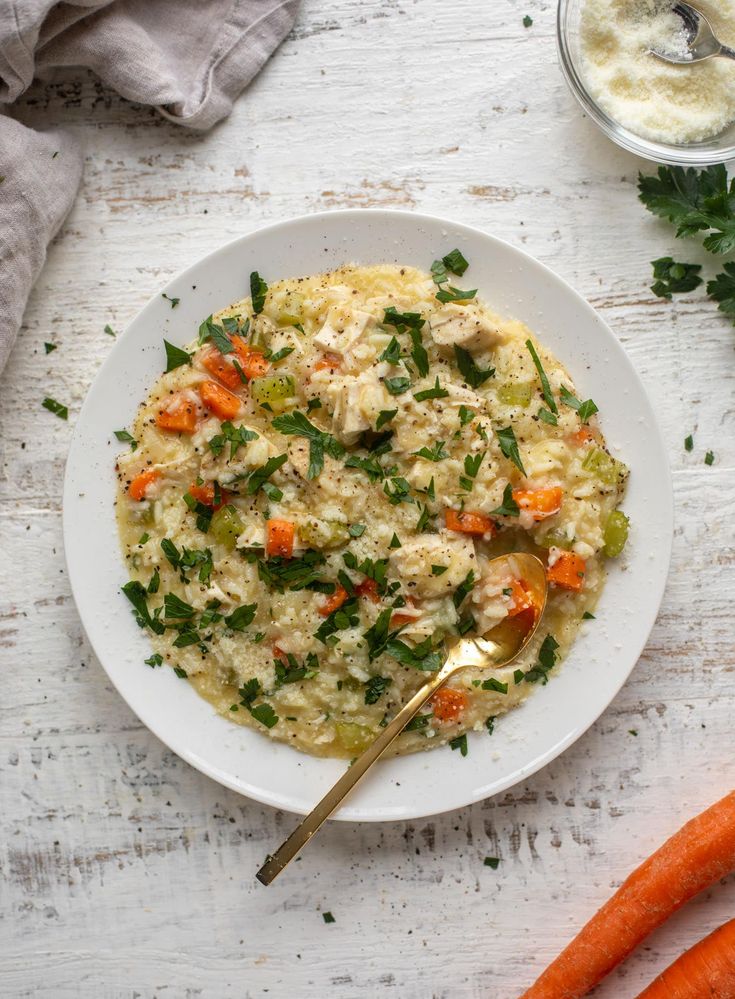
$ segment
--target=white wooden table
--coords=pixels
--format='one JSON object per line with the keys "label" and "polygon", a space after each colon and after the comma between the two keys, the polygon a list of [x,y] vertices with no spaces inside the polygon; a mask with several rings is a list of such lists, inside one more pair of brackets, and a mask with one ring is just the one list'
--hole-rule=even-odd
{"label": "white wooden table", "polygon": [[[35,87],[16,111],[26,123],[68,125],[86,144],[85,184],[33,294],[22,334],[0,383],[0,992],[3,997],[366,997],[493,997],[513,999],[632,868],[685,819],[733,785],[735,488],[735,332],[699,292],[668,305],[650,294],[650,260],[673,251],[680,259],[699,259],[637,203],[635,181],[641,163],[610,144],[580,115],[555,62],[554,5],[547,0],[445,3],[437,0],[306,0],[295,31],[224,124],[208,136],[191,135],[104,90],[92,78]],[[71,599],[62,550],[60,497],[65,455],[79,405],[112,343],[103,326],[121,329],[168,277],[234,236],[294,214],[342,206],[398,206],[449,215],[521,245],[574,284],[600,311],[628,350],[658,410],[673,467],[677,514],[673,567],[659,622],[630,681],[600,721],[565,755],[520,787],[464,810],[413,823],[329,826],[287,876],[266,890],[253,881],[253,872],[294,819],[230,793],[184,764],[142,727],[111,687],[88,645]],[[630,998],[682,949],[733,914],[733,879],[684,909],[598,991],[604,999]],[[70,404],[68,425],[40,408],[45,394]],[[502,859],[496,872],[482,863],[488,854]],[[682,439],[695,434],[695,451],[686,455]],[[717,453],[713,468],[702,463],[708,447]],[[60,345],[46,358],[43,341]]]}

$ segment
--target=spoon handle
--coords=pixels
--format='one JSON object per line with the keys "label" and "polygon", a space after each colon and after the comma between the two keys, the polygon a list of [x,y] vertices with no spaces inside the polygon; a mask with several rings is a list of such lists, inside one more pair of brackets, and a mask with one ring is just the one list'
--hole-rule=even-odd
{"label": "spoon handle", "polygon": [[353,763],[273,855],[269,856],[266,862],[256,874],[257,879],[264,885],[269,885],[311,838],[371,766],[375,763],[434,692],[442,686],[452,674],[465,666],[451,659],[423,685],[381,732],[375,740]]}
{"label": "spoon handle", "polygon": [[735,50],[725,45],[721,44],[720,49],[718,55],[726,57],[731,59],[735,59]]}

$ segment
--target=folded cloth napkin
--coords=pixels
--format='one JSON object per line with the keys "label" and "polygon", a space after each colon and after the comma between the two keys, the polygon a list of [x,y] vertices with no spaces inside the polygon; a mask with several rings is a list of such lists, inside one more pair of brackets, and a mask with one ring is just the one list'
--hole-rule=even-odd
{"label": "folded cloth napkin", "polygon": [[[45,77],[69,67],[91,68],[103,82],[128,99],[156,107],[166,118],[192,129],[205,130],[228,115],[236,98],[291,29],[300,0],[76,0],[67,4],[51,0],[12,0],[0,15],[0,109],[18,99],[36,76]],[[59,130],[37,133],[0,112],[0,372],[16,337],[31,287],[43,265],[48,244],[62,224],[72,204],[81,178],[82,155],[73,137]]]}

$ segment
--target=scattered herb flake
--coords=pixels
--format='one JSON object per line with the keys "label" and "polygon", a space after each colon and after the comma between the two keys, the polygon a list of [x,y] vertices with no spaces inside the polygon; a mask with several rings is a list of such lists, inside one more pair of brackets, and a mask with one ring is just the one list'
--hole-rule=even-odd
{"label": "scattered herb flake", "polygon": [[172,371],[181,366],[192,363],[192,355],[186,351],[170,343],[164,339],[164,345],[166,353],[166,373]]}
{"label": "scattered herb flake", "polygon": [[42,403],[43,407],[55,415],[64,420],[68,420],[68,407],[46,396]]}
{"label": "scattered herb flake", "polygon": [[673,293],[682,293],[694,290],[703,283],[699,274],[702,265],[675,262],[672,257],[663,257],[651,262],[653,272],[654,282],[651,286],[652,294],[670,301]]}
{"label": "scattered herb flake", "polygon": [[693,436],[690,434],[685,438],[684,443],[685,450],[690,453],[693,449],[694,444],[693,440]]}
{"label": "scattered herb flake", "polygon": [[480,387],[486,381],[496,373],[494,368],[482,369],[478,366],[469,352],[463,348],[455,345],[454,350],[455,356],[459,370],[467,384],[476,389]]}
{"label": "scattered herb flake", "polygon": [[520,457],[517,441],[512,426],[510,426],[495,431],[500,445],[501,451],[505,457],[512,461],[515,466],[520,470],[523,475],[527,475]]}
{"label": "scattered herb flake", "polygon": [[488,857],[490,856],[484,858],[484,865],[489,867],[495,871],[498,867],[500,862],[499,858],[495,857]]}
{"label": "scattered herb flake", "polygon": [[180,302],[180,298],[176,297],[170,297],[166,294],[162,292],[162,298],[169,302],[172,309],[176,308]]}
{"label": "scattered herb flake", "polygon": [[452,750],[459,750],[462,757],[466,757],[468,753],[467,733],[465,733],[451,740],[449,744]]}
{"label": "scattered herb flake", "polygon": [[267,283],[262,279],[257,271],[253,271],[250,275],[250,287],[253,311],[255,315],[260,314],[263,310],[268,290]]}
{"label": "scattered herb flake", "polygon": [[714,463],[715,459],[714,453],[710,450],[708,450],[705,455],[704,462],[706,465],[710,466]]}

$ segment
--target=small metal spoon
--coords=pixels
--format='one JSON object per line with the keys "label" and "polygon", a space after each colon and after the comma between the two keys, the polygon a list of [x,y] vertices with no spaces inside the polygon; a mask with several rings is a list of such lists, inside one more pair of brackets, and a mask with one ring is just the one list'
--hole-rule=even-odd
{"label": "small metal spoon", "polygon": [[363,753],[353,763],[275,853],[269,857],[256,876],[262,884],[269,885],[311,838],[354,786],[398,736],[427,700],[455,674],[469,666],[497,669],[508,665],[524,650],[536,631],[546,603],[547,585],[544,565],[537,557],[527,553],[511,553],[491,560],[490,566],[507,567],[509,577],[523,580],[528,585],[535,612],[525,628],[512,627],[513,618],[508,618],[482,637],[458,639],[451,648],[444,664],[413,696]]}
{"label": "small metal spoon", "polygon": [[689,64],[702,61],[715,56],[723,56],[728,58],[735,59],[735,51],[721,43],[716,37],[708,20],[702,13],[686,2],[676,2],[671,10],[682,19],[687,36],[688,52],[684,55],[653,49],[649,50],[651,54],[667,62],[675,64]]}

